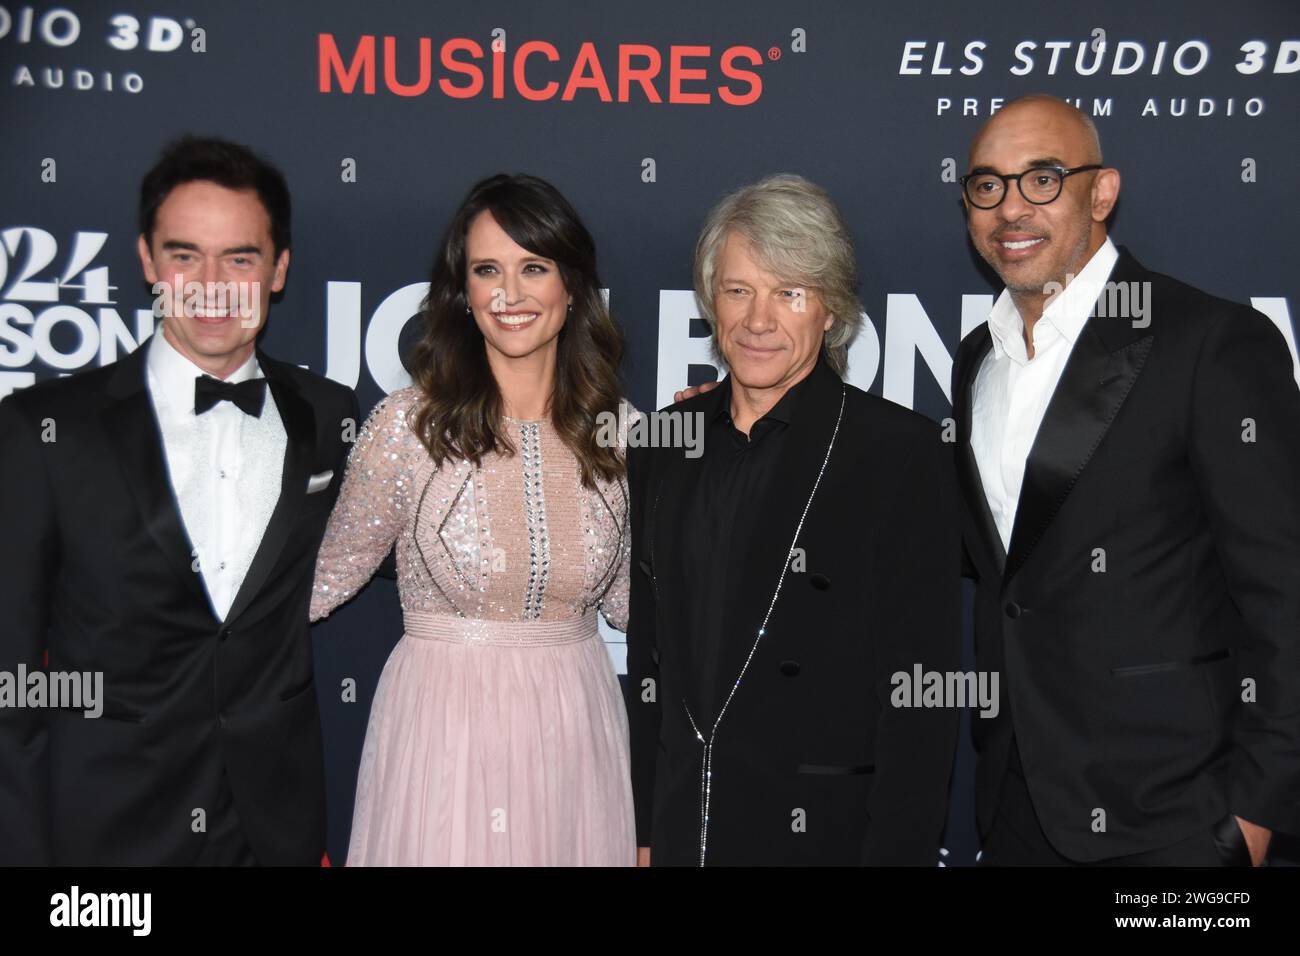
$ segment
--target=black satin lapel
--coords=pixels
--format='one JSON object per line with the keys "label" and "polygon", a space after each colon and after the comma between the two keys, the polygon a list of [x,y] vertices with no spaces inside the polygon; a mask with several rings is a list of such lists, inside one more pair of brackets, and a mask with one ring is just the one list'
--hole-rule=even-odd
{"label": "black satin lapel", "polygon": [[161,433],[148,391],[144,387],[142,379],[139,389],[133,389],[104,410],[102,420],[140,514],[143,525],[165,556],[166,563],[174,571],[188,593],[216,616],[195,564],[194,548],[185,529],[165,458]]}
{"label": "black satin lapel", "polygon": [[988,502],[971,443],[973,423],[973,391],[978,372],[992,345],[992,338],[986,325],[980,328],[982,337],[972,349],[967,350],[962,363],[957,370],[955,400],[957,404],[958,439],[959,445],[957,457],[958,475],[966,505],[972,515],[986,551],[999,573],[1003,572],[1006,562],[1006,553]]}
{"label": "black satin lapel", "polygon": [[274,362],[259,354],[259,360],[286,433],[286,446],[280,495],[253,560],[225,620],[233,621],[244,611],[264,584],[280,555],[301,507],[314,458],[316,432],[314,414],[311,406]]}
{"label": "black satin lapel", "polygon": [[1115,351],[1108,350],[1099,329],[1096,316],[1086,322],[1047,408],[1028,457],[1009,550],[1006,577],[1012,576],[1023,564],[1054,518],[1123,404],[1139,374],[1152,346],[1153,337],[1144,334]]}

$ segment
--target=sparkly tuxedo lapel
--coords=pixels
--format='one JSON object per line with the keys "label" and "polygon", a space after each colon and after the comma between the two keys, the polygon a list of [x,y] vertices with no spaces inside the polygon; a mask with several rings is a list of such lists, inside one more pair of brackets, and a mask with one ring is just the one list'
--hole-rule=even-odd
{"label": "sparkly tuxedo lapel", "polygon": [[131,354],[119,359],[107,389],[110,400],[101,414],[101,420],[127,479],[126,483],[140,513],[143,525],[166,557],[166,562],[189,597],[203,606],[217,619],[195,564],[194,549],[182,520],[178,501],[170,482],[160,429],[147,387],[148,339]]}

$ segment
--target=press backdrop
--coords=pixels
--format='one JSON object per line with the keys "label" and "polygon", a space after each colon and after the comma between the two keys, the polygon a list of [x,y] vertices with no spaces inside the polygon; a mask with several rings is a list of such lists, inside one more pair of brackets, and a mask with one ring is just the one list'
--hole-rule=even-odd
{"label": "press backdrop", "polygon": [[[1074,3],[1004,2],[548,2],[480,4],[441,2],[118,1],[0,5],[0,393],[115,360],[152,332],[151,299],[134,254],[137,182],[167,140],[189,130],[248,143],[284,168],[293,191],[295,244],[288,288],[274,306],[262,344],[272,353],[357,388],[363,410],[408,381],[401,362],[436,243],[452,211],[474,180],[498,171],[525,171],[550,179],[572,200],[596,237],[612,310],[627,332],[626,393],[641,409],[666,405],[674,389],[716,377],[690,290],[692,242],[706,210],[729,189],[777,171],[799,172],[826,187],[844,211],[857,243],[867,321],[850,357],[853,383],[939,420],[949,415],[950,361],[960,337],[983,320],[999,285],[967,244],[956,184],[971,134],[1003,101],[1036,90],[1072,99],[1098,122],[1108,163],[1122,169],[1123,191],[1112,234],[1144,263],[1265,311],[1295,348],[1297,172],[1300,9],[1292,0]],[[394,585],[382,579],[315,631],[318,683],[327,744],[331,857],[344,858],[360,747],[376,679],[402,628]],[[945,862],[971,863],[977,850],[971,803],[971,755],[964,737],[955,777]],[[359,686],[355,704],[330,691],[349,677]],[[623,671],[622,636],[608,631],[611,659]]]}

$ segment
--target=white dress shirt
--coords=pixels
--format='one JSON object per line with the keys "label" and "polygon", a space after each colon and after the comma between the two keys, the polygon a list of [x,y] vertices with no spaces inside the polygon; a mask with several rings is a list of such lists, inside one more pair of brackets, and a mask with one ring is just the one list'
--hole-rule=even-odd
{"label": "white dress shirt", "polygon": [[[228,401],[222,401],[200,416],[194,410],[195,379],[206,374],[168,343],[161,329],[152,336],[147,359],[148,387],[160,427],[171,485],[198,564],[198,569],[218,619],[225,620],[248,571],[279,497],[286,444],[286,432],[268,385],[261,417],[250,416]],[[225,380],[233,384],[262,376],[255,354]]]}
{"label": "white dress shirt", "polygon": [[1029,358],[1024,336],[1024,322],[1006,288],[992,307],[987,323],[993,343],[978,372],[973,387],[971,446],[986,496],[1005,550],[1009,549],[1027,459],[1045,413],[1076,340],[1100,296],[1119,256],[1109,237],[1081,271],[1047,307],[1032,329],[1035,357]]}

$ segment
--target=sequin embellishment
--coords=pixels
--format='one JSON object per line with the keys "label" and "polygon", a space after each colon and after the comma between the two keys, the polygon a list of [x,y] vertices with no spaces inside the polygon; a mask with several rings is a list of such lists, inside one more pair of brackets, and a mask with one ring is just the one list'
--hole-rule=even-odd
{"label": "sequin embellishment", "polygon": [[540,439],[540,425],[535,422],[521,422],[519,426],[522,461],[529,556],[529,565],[523,617],[527,620],[538,619],[541,615],[550,561],[550,544],[547,530],[542,475],[542,461]]}

